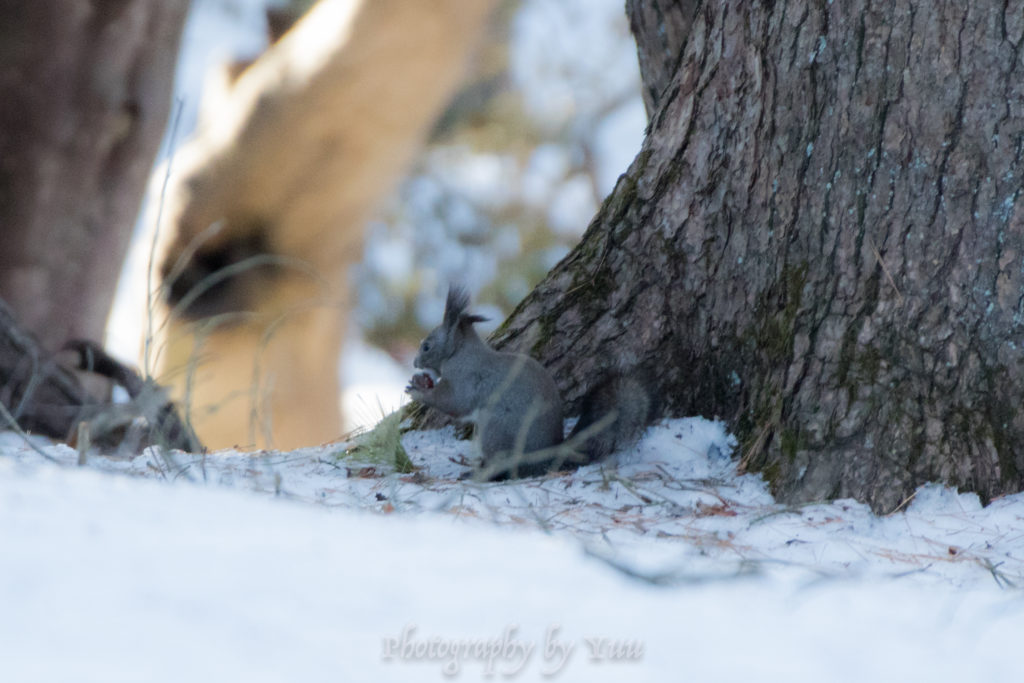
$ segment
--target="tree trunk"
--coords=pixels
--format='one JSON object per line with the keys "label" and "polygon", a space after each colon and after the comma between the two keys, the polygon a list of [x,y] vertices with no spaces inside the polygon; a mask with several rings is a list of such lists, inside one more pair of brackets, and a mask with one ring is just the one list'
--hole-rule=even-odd
{"label": "tree trunk", "polygon": [[30,2],[0,1],[0,177],[0,222],[3,226],[3,247],[0,251],[0,295],[51,352],[72,337],[101,339],[143,189],[167,120],[177,47],[188,4],[187,0],[95,0],[91,1],[37,0]]}
{"label": "tree trunk", "polygon": [[174,385],[176,396],[189,406],[198,434],[213,448],[234,446],[292,448],[321,443],[341,436],[337,366],[349,304],[346,267],[362,255],[364,225],[383,196],[394,186],[452,95],[485,28],[496,0],[331,0],[318,3],[275,44],[211,98],[218,106],[202,117],[195,137],[177,150],[161,216],[157,274],[167,307],[157,311],[152,347],[154,374]]}
{"label": "tree trunk", "polygon": [[[687,4],[656,0],[631,0],[627,6],[637,36],[652,121],[642,150],[602,207],[579,247],[555,268],[498,333],[504,346],[532,349],[551,369],[572,401],[608,367],[649,367],[669,413],[726,417],[740,440],[742,465],[763,474],[784,502],[854,496],[882,512],[894,509],[925,481],[941,481],[987,498],[1024,488],[1024,350],[1024,211],[1018,204],[1024,180],[1024,2],[985,0],[969,3],[767,2],[695,2],[690,16],[679,14]],[[675,16],[676,31],[655,30],[658,15]]]}

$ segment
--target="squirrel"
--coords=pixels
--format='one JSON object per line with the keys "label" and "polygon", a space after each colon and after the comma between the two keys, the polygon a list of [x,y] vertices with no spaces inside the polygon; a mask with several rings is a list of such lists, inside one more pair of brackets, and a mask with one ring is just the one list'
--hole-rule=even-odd
{"label": "squirrel", "polygon": [[563,438],[563,404],[554,380],[544,366],[528,355],[496,351],[477,335],[473,325],[487,319],[467,312],[470,297],[462,287],[449,287],[443,321],[422,341],[413,366],[426,371],[414,375],[405,390],[413,399],[450,416],[474,423],[483,460],[474,477],[485,481],[535,476],[597,462],[636,441],[652,420],[656,409],[644,382],[636,376],[614,374],[599,384],[583,398],[581,416],[567,440]]}

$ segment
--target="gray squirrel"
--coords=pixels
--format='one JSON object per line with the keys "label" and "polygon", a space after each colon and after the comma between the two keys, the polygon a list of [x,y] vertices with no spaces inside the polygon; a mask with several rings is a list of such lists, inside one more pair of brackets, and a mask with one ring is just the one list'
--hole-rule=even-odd
{"label": "gray squirrel", "polygon": [[467,312],[470,297],[462,287],[449,287],[443,321],[422,341],[413,366],[429,372],[414,374],[406,391],[413,399],[452,417],[474,422],[483,459],[475,478],[489,480],[534,476],[598,461],[636,441],[651,421],[656,409],[644,382],[636,375],[614,374],[601,383],[583,399],[581,416],[568,439],[563,439],[563,403],[551,375],[537,360],[523,354],[494,351],[475,331],[474,324],[487,319]]}

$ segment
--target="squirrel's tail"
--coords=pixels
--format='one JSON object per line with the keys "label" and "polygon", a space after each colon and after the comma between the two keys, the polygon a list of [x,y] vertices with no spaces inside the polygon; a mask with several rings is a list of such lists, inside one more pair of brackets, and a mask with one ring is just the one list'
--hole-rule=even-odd
{"label": "squirrel's tail", "polygon": [[603,460],[613,453],[633,445],[654,420],[658,409],[649,381],[645,380],[642,373],[634,372],[628,375],[616,373],[595,386],[582,400],[580,417],[567,440],[575,452],[581,455],[586,464]]}
{"label": "squirrel's tail", "polygon": [[656,417],[659,407],[644,373],[635,370],[628,374],[612,374],[597,385],[582,398],[580,417],[564,444],[511,458],[499,457],[484,465],[474,476],[481,481],[495,481],[513,478],[538,476],[546,473],[571,469],[599,461],[634,444]]}

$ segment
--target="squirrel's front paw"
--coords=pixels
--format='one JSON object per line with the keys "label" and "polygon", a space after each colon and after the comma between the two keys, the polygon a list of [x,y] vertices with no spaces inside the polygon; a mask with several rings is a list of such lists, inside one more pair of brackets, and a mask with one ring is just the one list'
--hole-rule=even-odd
{"label": "squirrel's front paw", "polygon": [[421,400],[425,393],[434,388],[434,379],[427,373],[420,373],[413,375],[405,390],[411,397],[417,400]]}

